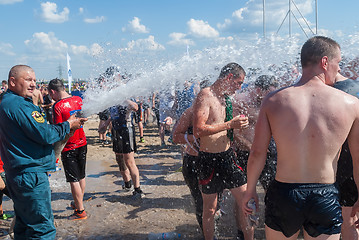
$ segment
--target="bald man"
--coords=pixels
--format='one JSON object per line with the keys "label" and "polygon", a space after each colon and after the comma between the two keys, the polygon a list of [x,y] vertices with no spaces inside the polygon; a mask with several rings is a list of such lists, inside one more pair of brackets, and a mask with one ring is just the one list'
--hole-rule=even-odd
{"label": "bald man", "polygon": [[64,139],[67,134],[72,130],[79,129],[87,119],[72,117],[62,123],[54,125],[47,124],[38,106],[34,105],[31,98],[36,87],[36,79],[34,70],[30,67],[25,65],[16,65],[10,69],[8,80],[9,85],[8,90],[3,96],[0,106],[0,151],[3,162],[10,195],[14,203],[14,210],[17,217],[14,229],[14,233],[15,239],[55,239],[56,231],[54,224],[51,206],[51,194],[47,172],[55,170],[55,159],[53,147],[53,143]]}

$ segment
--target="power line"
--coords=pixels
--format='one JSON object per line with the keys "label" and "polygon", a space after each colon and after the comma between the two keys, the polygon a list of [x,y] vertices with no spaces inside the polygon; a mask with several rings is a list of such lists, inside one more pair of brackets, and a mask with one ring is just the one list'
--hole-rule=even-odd
{"label": "power line", "polygon": [[63,68],[61,64],[61,62],[58,67],[57,73],[58,71],[59,75],[59,79],[62,79]]}
{"label": "power line", "polygon": [[[316,10],[316,27],[315,34],[313,31],[308,22],[299,9],[295,3],[294,0],[289,0],[289,9],[287,13],[279,27],[276,33],[277,35],[283,24],[287,18],[288,16],[289,26],[289,36],[291,37],[292,32],[291,27],[291,18],[292,14],[301,29],[306,36],[308,37],[308,36],[305,30],[299,20],[295,15],[292,9],[291,5],[293,4],[305,23],[313,35],[317,34],[318,28],[318,9],[317,0],[315,0]],[[264,0],[263,3],[264,5]]]}

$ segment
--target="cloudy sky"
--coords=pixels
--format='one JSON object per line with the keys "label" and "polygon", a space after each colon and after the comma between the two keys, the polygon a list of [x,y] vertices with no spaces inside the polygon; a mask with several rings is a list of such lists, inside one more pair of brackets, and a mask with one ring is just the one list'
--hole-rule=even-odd
{"label": "cloudy sky", "polygon": [[[231,41],[238,38],[247,39],[263,37],[263,0],[150,0],[110,0],[98,1],[74,0],[51,1],[29,0],[0,0],[0,79],[7,79],[8,70],[15,64],[26,64],[34,67],[38,79],[51,79],[57,77],[62,73],[62,77],[66,78],[66,52],[71,56],[71,65],[74,78],[85,78],[94,77],[107,64],[121,65],[114,59],[108,60],[116,55],[133,54],[135,59],[140,56],[171,56],[222,44],[226,41]],[[318,33],[332,37],[349,35],[357,32],[359,24],[359,18],[356,17],[359,6],[359,0],[318,0]],[[312,36],[316,29],[315,0],[292,0],[291,35],[302,37]],[[266,36],[276,34],[282,37],[287,37],[289,33],[289,19],[287,15],[289,8],[288,0],[266,0]],[[143,61],[152,61],[149,57]],[[95,64],[100,62],[104,64]]]}

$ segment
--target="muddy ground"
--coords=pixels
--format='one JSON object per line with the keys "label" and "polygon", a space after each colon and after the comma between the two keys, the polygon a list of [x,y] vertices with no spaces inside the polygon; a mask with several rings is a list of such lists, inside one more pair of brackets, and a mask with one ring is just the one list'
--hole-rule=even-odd
{"label": "muddy ground", "polygon": [[[201,231],[198,226],[194,211],[194,205],[189,191],[183,180],[182,173],[178,171],[181,166],[181,158],[179,146],[169,143],[165,146],[161,146],[157,131],[157,126],[151,122],[144,130],[145,143],[137,143],[138,151],[135,156],[136,162],[140,172],[141,186],[146,195],[141,201],[134,202],[131,197],[132,193],[122,191],[122,181],[111,145],[103,145],[98,142],[98,134],[97,129],[99,120],[96,116],[92,116],[84,127],[88,142],[87,168],[85,202],[85,209],[89,216],[87,220],[70,221],[66,218],[74,212],[69,205],[72,198],[69,186],[65,181],[63,169],[51,174],[50,181],[52,192],[52,204],[57,232],[57,239],[61,240],[80,239],[113,239],[136,240],[147,239],[149,232],[176,232],[181,234],[183,239],[202,239]],[[222,208],[226,214],[219,220],[218,231],[218,239],[235,239],[237,230],[233,213],[233,199],[229,192],[225,192]],[[255,239],[264,239],[263,215],[255,234]],[[12,201],[4,196],[4,210],[8,213],[13,213]],[[6,232],[10,222],[9,220],[0,220],[0,231]],[[263,199],[263,190],[258,187],[261,199]]]}

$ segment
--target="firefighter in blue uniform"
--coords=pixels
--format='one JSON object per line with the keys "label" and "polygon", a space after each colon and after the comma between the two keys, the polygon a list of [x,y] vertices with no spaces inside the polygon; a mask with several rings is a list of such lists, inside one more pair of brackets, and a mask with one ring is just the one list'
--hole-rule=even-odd
{"label": "firefighter in blue uniform", "polygon": [[40,111],[39,107],[34,105],[31,99],[32,93],[36,86],[36,79],[33,69],[25,65],[16,65],[10,69],[8,81],[9,89],[3,96],[0,105],[0,150],[6,174],[7,185],[9,189],[10,195],[14,203],[14,210],[17,218],[16,219],[14,231],[15,239],[55,239],[56,232],[51,205],[51,194],[47,172],[55,170],[55,160],[53,146],[52,144],[65,138],[70,131],[81,127],[86,119],[76,118],[74,116],[67,121],[63,123],[55,125],[49,125]]}

